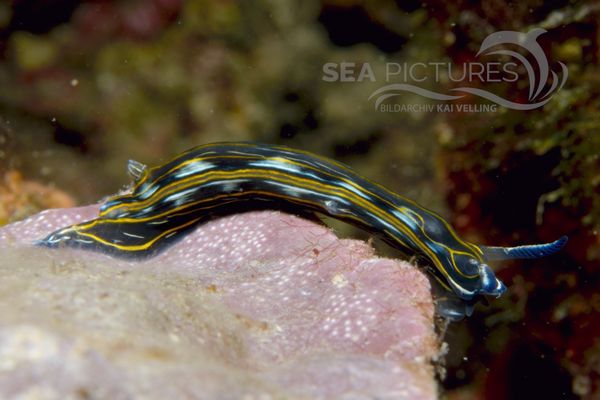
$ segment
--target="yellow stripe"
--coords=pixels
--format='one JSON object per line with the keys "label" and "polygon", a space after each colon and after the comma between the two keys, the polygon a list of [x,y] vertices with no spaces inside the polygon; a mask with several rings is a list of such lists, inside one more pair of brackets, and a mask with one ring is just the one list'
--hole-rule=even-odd
{"label": "yellow stripe", "polygon": [[[454,258],[456,254],[461,254],[471,257],[475,256],[481,261],[482,250],[478,247],[459,238],[449,224],[437,214],[421,207],[411,200],[393,193],[384,187],[365,178],[361,178],[382,190],[405,201],[423,212],[428,212],[442,222],[448,231],[455,239],[459,243],[469,249],[474,250],[474,254],[458,251],[432,238],[426,233],[422,216],[405,207],[398,207],[378,194],[359,186],[354,182],[342,176],[333,174],[314,167],[307,163],[297,162],[281,157],[258,154],[245,156],[239,155],[233,156],[219,155],[198,157],[183,161],[155,179],[160,179],[189,164],[206,160],[228,158],[241,159],[270,159],[308,169],[344,182],[361,192],[372,196],[406,215],[416,215],[421,221],[421,233],[431,242],[447,250],[450,254],[450,260],[456,272],[466,278],[475,278],[479,275],[466,275],[457,266]],[[413,233],[411,229],[403,224],[397,224],[394,217],[390,218],[390,213],[366,201],[361,197],[346,189],[305,178],[301,178],[279,171],[267,170],[267,174],[261,174],[255,169],[243,169],[226,173],[234,175],[230,179],[245,177],[253,178],[262,177],[268,179],[275,173],[284,177],[283,184],[287,179],[292,182],[306,182],[298,186],[323,194],[336,194],[345,199],[360,205],[378,217],[394,226],[412,240],[423,252],[427,254],[445,276],[449,278],[448,274],[439,258]],[[184,189],[210,181],[209,176],[224,174],[220,171],[210,171],[199,175],[192,175],[188,178],[177,180],[160,189],[148,199],[127,204],[114,206],[104,211],[99,215],[103,216],[118,208],[125,207],[130,210],[138,210],[159,202],[168,195]],[[332,160],[299,150],[293,150],[281,147],[273,147],[272,149],[286,151],[303,154],[333,165],[353,175],[356,173],[342,164]],[[213,144],[198,147],[174,158],[166,163],[170,163],[202,148],[215,146]],[[137,184],[135,188],[146,182],[151,173],[147,173]],[[328,187],[325,192],[315,189],[315,184],[323,188]],[[255,147],[250,144],[235,144],[241,147]],[[110,201],[117,200],[131,195],[113,197]],[[286,199],[294,201],[299,200],[288,196]],[[158,166],[149,171],[155,171],[163,166]],[[174,210],[169,210],[166,214],[171,214]],[[410,210],[410,214],[405,211]]]}
{"label": "yellow stripe", "polygon": [[[310,179],[295,177],[289,174],[278,171],[259,169],[244,169],[233,171],[210,171],[201,175],[175,181],[156,192],[151,198],[138,202],[129,203],[126,207],[130,210],[137,210],[142,209],[158,202],[169,194],[185,189],[189,187],[206,183],[210,181],[209,177],[224,177],[227,179],[252,178],[273,179],[273,175],[277,175],[283,178],[277,182],[287,183],[293,182],[296,186],[314,191],[323,194],[337,194],[341,197],[354,203],[359,205],[381,219],[389,223],[412,240],[433,261],[441,272],[450,280],[451,278],[436,254],[427,246],[413,233],[411,229],[403,224],[397,224],[395,218],[390,218],[390,214],[368,202],[361,197],[346,189],[320,183],[316,183],[316,188],[330,188],[329,191],[323,192],[315,188],[315,180]],[[341,191],[352,194],[350,195],[341,193]],[[175,189],[177,190],[166,191],[169,189]],[[286,197],[289,199],[295,199],[291,197]],[[336,190],[331,190],[332,186]]]}
{"label": "yellow stripe", "polygon": [[[191,163],[221,158],[246,159],[272,159],[284,163],[309,169],[314,171],[342,181],[365,193],[384,202],[393,208],[397,208],[397,206],[373,192],[359,186],[354,182],[342,176],[332,174],[314,167],[310,164],[293,161],[284,157],[270,156],[255,154],[257,155],[240,156],[242,155],[231,156],[221,155],[198,157],[183,161],[179,164],[155,179],[156,181]],[[468,256],[473,256],[480,261],[483,261],[483,252],[479,247],[469,242],[465,241],[457,235],[452,226],[443,218],[438,214],[430,210],[424,208],[412,200],[392,192],[383,186],[366,178],[361,176],[360,178],[384,191],[392,196],[398,197],[423,212],[429,213],[438,219],[457,242],[474,252]],[[303,150],[292,149],[282,146],[275,146],[270,149],[285,151],[292,154],[296,153],[320,160],[327,164],[332,164],[352,175],[357,173],[344,164]],[[196,152],[202,148],[213,147],[214,143],[198,147],[183,154],[175,157],[166,163],[167,164],[176,160],[192,152]],[[252,147],[256,146],[251,144],[237,143],[239,144],[222,144],[229,146]],[[440,242],[432,241],[452,251],[452,249]],[[102,216],[109,212],[112,208],[100,214]],[[148,189],[137,195],[142,195]],[[158,170],[161,166],[153,168]],[[456,265],[454,265],[455,269],[459,271]],[[142,183],[141,181],[136,187]]]}
{"label": "yellow stripe", "polygon": [[[142,245],[134,245],[124,246],[109,242],[93,234],[89,233],[81,232],[76,229],[74,229],[79,235],[88,237],[92,239],[105,245],[110,246],[116,248],[120,250],[131,251],[138,251],[147,249],[157,241],[165,236],[182,228],[184,228],[194,224],[202,218],[198,218],[189,221],[184,224],[180,225],[176,227],[165,231],[148,242],[146,242]],[[78,228],[75,225],[74,228]]]}
{"label": "yellow stripe", "polygon": [[[180,214],[173,214],[173,210],[180,210],[191,207],[192,205],[221,198],[232,197],[239,197],[250,194],[263,194],[272,197],[276,197],[301,203],[313,205],[317,208],[322,209],[321,203],[319,203],[264,191],[254,190],[234,194],[220,195],[173,209],[156,216],[138,219],[130,218],[98,219],[82,224],[72,226],[64,232],[73,231],[82,236],[86,236],[103,244],[112,247],[125,251],[139,251],[146,250],[153,245],[156,241],[172,232],[195,223],[202,217],[192,220],[192,222],[183,224],[162,233],[154,239],[141,245],[121,245],[109,242],[91,233],[83,232],[80,230],[88,230],[98,225],[128,222],[135,223],[148,221],[171,215],[184,215],[197,212],[199,210],[205,210],[217,208],[225,203],[216,204],[212,206],[189,210]],[[363,220],[347,214],[344,218],[351,219],[363,224]],[[402,241],[398,241],[405,246],[407,246]]]}

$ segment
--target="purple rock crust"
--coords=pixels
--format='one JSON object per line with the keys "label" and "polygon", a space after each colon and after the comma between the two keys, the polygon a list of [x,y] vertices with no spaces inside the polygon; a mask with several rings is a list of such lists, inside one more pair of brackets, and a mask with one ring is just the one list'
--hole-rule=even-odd
{"label": "purple rock crust", "polygon": [[32,242],[63,226],[94,218],[98,211],[97,205],[78,208],[49,210],[0,229],[0,397],[78,398],[145,399],[185,398],[196,399],[435,399],[438,394],[431,363],[439,349],[433,326],[434,309],[428,280],[421,271],[406,262],[376,257],[371,247],[363,241],[340,239],[328,228],[282,212],[262,211],[227,216],[202,225],[154,258],[138,261],[116,259],[103,254],[67,248],[53,249],[33,247]]}

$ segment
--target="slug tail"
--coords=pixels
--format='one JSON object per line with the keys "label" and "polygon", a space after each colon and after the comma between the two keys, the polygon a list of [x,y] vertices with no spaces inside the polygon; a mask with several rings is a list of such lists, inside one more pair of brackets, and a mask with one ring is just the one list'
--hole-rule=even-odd
{"label": "slug tail", "polygon": [[553,242],[542,244],[518,246],[516,247],[498,247],[480,246],[487,260],[498,260],[521,259],[534,259],[549,256],[561,250],[568,241],[568,236],[562,236],[562,237]]}

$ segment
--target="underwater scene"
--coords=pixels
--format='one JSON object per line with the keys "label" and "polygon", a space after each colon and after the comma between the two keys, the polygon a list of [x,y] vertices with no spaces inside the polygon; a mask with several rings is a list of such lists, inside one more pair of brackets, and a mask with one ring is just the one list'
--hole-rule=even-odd
{"label": "underwater scene", "polygon": [[600,399],[600,3],[592,1],[468,2],[361,0],[10,0],[0,4],[0,399],[449,399]]}

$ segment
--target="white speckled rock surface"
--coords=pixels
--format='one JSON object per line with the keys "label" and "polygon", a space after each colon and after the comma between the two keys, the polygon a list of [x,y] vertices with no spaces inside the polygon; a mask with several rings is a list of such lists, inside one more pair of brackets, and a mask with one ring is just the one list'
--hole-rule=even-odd
{"label": "white speckled rock surface", "polygon": [[57,228],[95,217],[97,206],[49,211],[0,229],[0,398],[195,399],[266,399],[277,398],[308,399],[435,399],[436,386],[430,361],[437,349],[433,328],[433,306],[426,277],[408,263],[376,257],[365,242],[338,239],[329,229],[290,215],[277,212],[253,212],[225,217],[201,226],[159,256],[140,262],[117,260],[101,254],[79,250],[34,248],[29,244]]}

